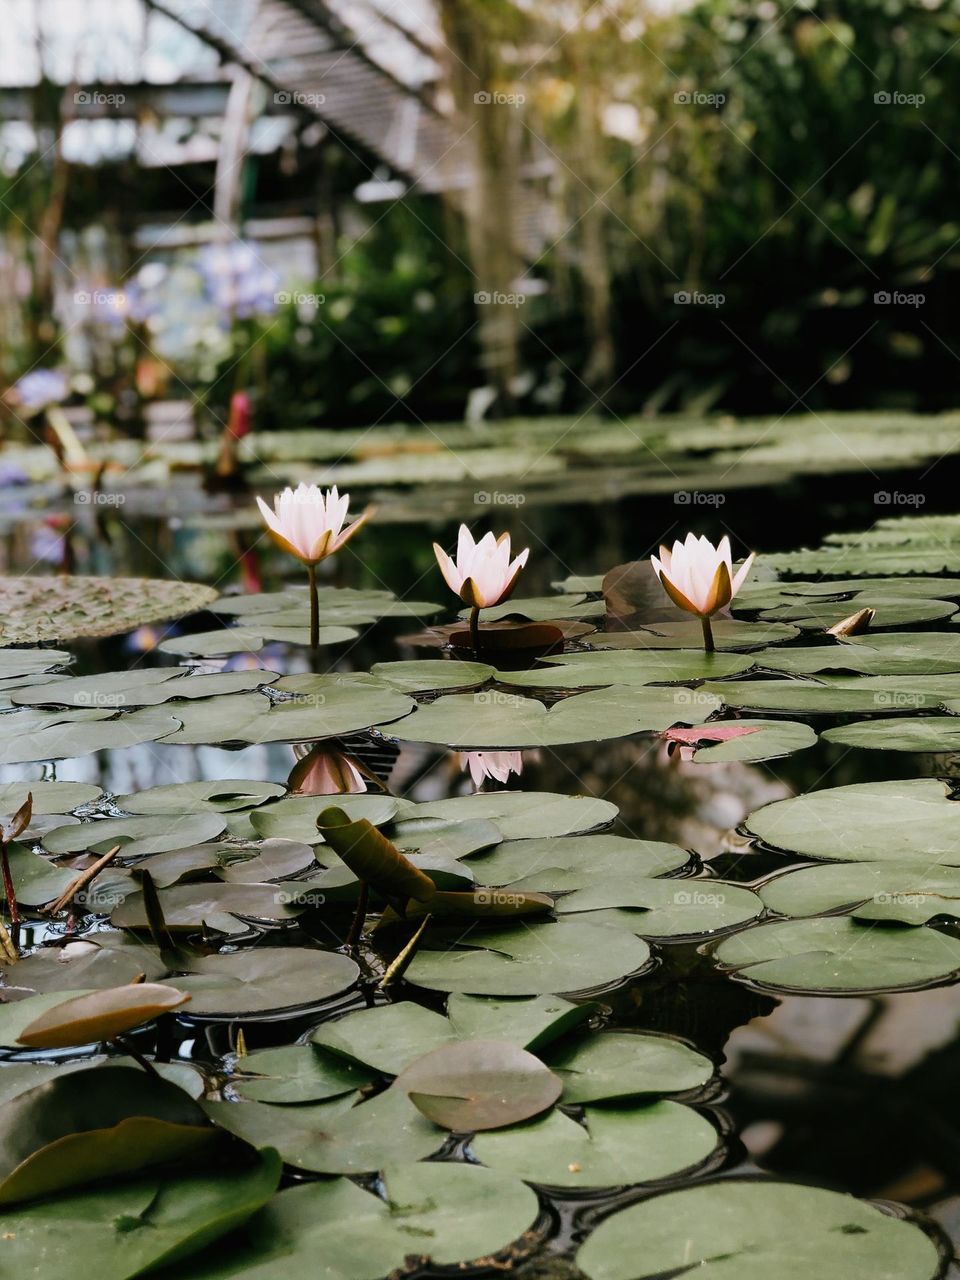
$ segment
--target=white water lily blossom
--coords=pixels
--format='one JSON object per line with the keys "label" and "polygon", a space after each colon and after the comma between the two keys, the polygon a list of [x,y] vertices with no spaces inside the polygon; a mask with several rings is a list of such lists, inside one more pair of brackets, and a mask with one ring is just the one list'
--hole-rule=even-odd
{"label": "white water lily blossom", "polygon": [[672,550],[660,546],[660,556],[651,556],[651,563],[666,593],[678,607],[702,618],[705,648],[710,652],[713,648],[709,619],[713,614],[729,605],[743,584],[755,558],[755,553],[751,553],[737,571],[733,569],[729,538],[725,535],[716,547],[705,537],[698,538],[690,532],[683,542],[675,541]]}
{"label": "white water lily blossom", "polygon": [[473,751],[460,754],[460,768],[469,770],[474,786],[479,787],[485,779],[491,778],[501,783],[506,783],[511,773],[521,775],[523,768],[523,756],[521,751]]}
{"label": "white water lily blossom", "polygon": [[309,566],[314,565],[341,549],[366,521],[371,513],[369,509],[344,529],[349,503],[349,494],[339,495],[336,485],[324,493],[317,485],[301,483],[295,490],[288,487],[274,497],[273,510],[258,496],[257,501],[263,518],[271,535],[277,544]]}
{"label": "white water lily blossom", "polygon": [[496,537],[489,531],[476,543],[466,525],[460,525],[457,553],[455,562],[436,542],[433,549],[447,585],[464,601],[476,609],[495,606],[508,598],[515,586],[517,579],[529,556],[529,549],[525,549],[511,560],[511,540],[508,532]]}

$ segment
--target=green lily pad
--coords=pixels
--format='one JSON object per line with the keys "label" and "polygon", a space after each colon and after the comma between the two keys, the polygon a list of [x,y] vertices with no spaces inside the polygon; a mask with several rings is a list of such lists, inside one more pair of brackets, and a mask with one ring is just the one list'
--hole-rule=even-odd
{"label": "green lily pad", "polygon": [[[590,647],[600,650],[648,650],[697,649],[702,643],[702,629],[698,619],[650,623],[633,631],[599,633],[589,638]],[[787,641],[799,635],[798,627],[778,622],[758,622],[718,618],[713,620],[712,629],[716,648],[720,653],[752,650]]]}
{"label": "green lily pad", "polygon": [[725,1180],[665,1193],[619,1211],[603,1221],[578,1251],[576,1263],[589,1280],[655,1280],[664,1275],[694,1274],[701,1280],[805,1280],[815,1274],[819,1280],[932,1280],[939,1273],[940,1263],[936,1243],[913,1223],[882,1212],[871,1204],[821,1188],[769,1181]]}
{"label": "green lily pad", "polygon": [[[272,883],[316,866],[313,848],[309,844],[281,839],[269,839],[261,842],[259,853],[252,857],[236,858],[218,870],[219,878],[230,883]],[[221,846],[228,851],[236,852],[235,846]],[[152,871],[157,862],[152,861],[150,867]]]}
{"label": "green lily pad", "polygon": [[427,1162],[387,1170],[383,1179],[383,1199],[344,1178],[312,1182],[285,1190],[235,1236],[235,1243],[193,1267],[179,1271],[182,1280],[281,1280],[308,1275],[317,1280],[375,1280],[402,1267],[410,1254],[429,1257],[437,1266],[455,1266],[497,1254],[525,1232],[537,1219],[538,1203],[534,1192],[517,1179],[469,1164]]}
{"label": "green lily pad", "polygon": [[271,799],[284,795],[285,789],[282,785],[258,780],[219,779],[215,780],[167,784],[153,787],[141,792],[116,796],[116,806],[130,814],[141,815],[212,811],[223,813],[255,807]]}
{"label": "green lily pad", "polygon": [[385,825],[399,812],[402,803],[391,796],[374,794],[327,796],[290,796],[259,808],[250,815],[250,824],[255,835],[264,838],[281,838],[313,845],[323,843],[316,821],[324,810],[334,804],[354,820],[363,818],[379,827]]}
{"label": "green lily pad", "polygon": [[312,677],[316,681],[324,680],[323,689],[308,696],[273,702],[262,694],[252,693],[221,696],[176,708],[182,727],[165,735],[165,741],[188,744],[300,742],[353,733],[406,715],[415,704],[408,696],[386,688],[346,683],[325,677]]}
{"label": "green lily pad", "polygon": [[589,741],[601,741],[651,730],[660,731],[676,723],[700,723],[720,707],[719,699],[688,689],[643,689],[616,687],[572,695],[548,709],[542,702],[518,695],[495,692],[443,696],[396,723],[377,727],[405,741],[425,742],[467,749],[542,747]]}
{"label": "green lily pad", "polygon": [[556,1109],[544,1117],[501,1131],[478,1134],[470,1143],[475,1156],[487,1167],[511,1173],[533,1183],[571,1188],[610,1187],[654,1182],[697,1167],[717,1149],[718,1135],[712,1124],[692,1108],[670,1101],[655,1101],[646,1104],[598,1108],[585,1106],[582,1123]]}
{"label": "green lily pad", "polygon": [[530,995],[572,992],[607,985],[643,968],[649,962],[650,948],[631,932],[578,923],[562,925],[541,923],[495,930],[471,928],[467,931],[428,929],[406,973],[407,980],[414,985],[442,991],[492,995]]}
{"label": "green lily pad", "polygon": [[[481,621],[493,622],[515,617],[534,622],[542,622],[560,619],[580,619],[602,617],[607,606],[603,600],[588,600],[581,594],[522,598],[512,598],[500,605],[482,610]],[[465,619],[469,617],[469,609],[460,611],[459,616]]]}
{"label": "green lily pad", "polygon": [[[173,932],[200,932],[204,930],[215,933],[242,934],[249,931],[248,919],[277,922],[292,921],[303,909],[291,894],[272,884],[215,882],[178,884],[159,891],[158,896],[166,925]],[[111,910],[111,923],[119,928],[146,931],[150,924],[143,893],[138,891],[127,895]]]}
{"label": "green lily pad", "polygon": [[69,944],[65,947],[47,947],[23,958],[15,964],[1,967],[6,998],[18,1000],[38,993],[70,993],[111,988],[144,980],[149,983],[167,975],[169,968],[156,951],[146,945],[134,942],[123,935],[102,933],[80,943]]}
{"label": "green lily pad", "polygon": [[744,718],[731,722],[731,727],[745,731],[742,735],[711,743],[708,738],[695,752],[693,758],[696,763],[713,763],[734,761],[755,762],[787,756],[815,745],[818,736],[811,727],[803,723],[784,720],[757,720]]}
{"label": "green lily pad", "polygon": [[556,658],[544,658],[544,666],[531,670],[498,673],[497,679],[500,683],[532,688],[565,689],[596,688],[607,686],[641,687],[656,684],[678,684],[691,680],[714,679],[741,674],[754,666],[753,657],[720,653],[707,654],[700,650],[668,650],[654,649],[642,651],[632,649],[573,653]]}
{"label": "green lily pad", "polygon": [[788,622],[804,630],[823,630],[864,608],[876,608],[876,616],[869,629],[899,627],[948,618],[956,612],[956,603],[946,600],[926,599],[910,594],[901,596],[882,592],[856,592],[844,600],[804,599],[761,612],[761,618],[770,621]]}
{"label": "green lily pad", "polygon": [[622,873],[616,876],[594,880],[587,886],[566,894],[556,902],[556,913],[562,917],[570,915],[581,924],[608,924],[632,930],[640,936],[653,938],[691,936],[725,929],[756,919],[763,910],[763,902],[752,891],[721,881],[688,879],[674,880],[645,879]]}
{"label": "green lily pad", "polygon": [[362,1064],[386,1075],[396,1075],[423,1054],[459,1039],[457,1032],[445,1017],[411,1001],[353,1011],[340,1018],[326,1022],[311,1034],[311,1042],[353,1062]]}
{"label": "green lily pad", "polygon": [[210,1102],[202,1105],[212,1121],[253,1146],[262,1147],[268,1142],[278,1150],[285,1164],[307,1171],[326,1174],[357,1174],[373,1172],[386,1166],[423,1159],[437,1151],[445,1139],[445,1132],[423,1116],[403,1092],[391,1088],[356,1106],[356,1095],[346,1095],[319,1103],[281,1106],[257,1102]]}
{"label": "green lily pad", "polygon": [[841,641],[817,646],[763,650],[753,655],[757,667],[799,675],[807,675],[830,671],[847,671],[870,675],[922,675],[960,672],[960,648],[956,632],[877,632],[862,636],[848,637]]}
{"label": "green lily pad", "polygon": [[495,668],[482,663],[463,661],[449,661],[441,659],[425,659],[421,660],[384,662],[372,665],[371,674],[378,680],[404,693],[419,693],[445,689],[463,689],[485,684],[497,674]]}
{"label": "green lily pad", "polygon": [[[529,837],[555,837],[587,832],[610,823],[617,816],[617,806],[608,801],[589,796],[500,790],[493,792],[456,797],[446,800],[414,804],[408,801],[397,801],[396,815],[399,820],[432,817],[453,820],[489,819],[498,827],[505,841],[525,839]],[[340,802],[350,797],[338,797],[339,807],[346,807]]]}
{"label": "green lily pad", "polygon": [[607,878],[625,873],[646,877],[664,875],[687,864],[691,859],[688,851],[664,842],[633,839],[615,835],[599,834],[577,837],[512,840],[470,857],[467,864],[480,883],[487,885],[513,885],[546,891],[584,888],[598,878]]}
{"label": "green lily pad", "polygon": [[178,728],[180,720],[168,710],[148,708],[118,716],[111,710],[87,709],[49,712],[27,709],[6,714],[1,718],[5,736],[0,739],[0,765],[71,758],[106,749],[118,749],[156,740]]}
{"label": "green lily pad", "polygon": [[348,956],[302,947],[261,947],[242,951],[201,957],[192,961],[186,973],[171,980],[176,988],[190,994],[191,1001],[186,1011],[190,1017],[231,1017],[261,1014],[318,1004],[351,988],[359,976],[358,966]]}
{"label": "green lily pad", "polygon": [[13,704],[29,706],[53,706],[106,708],[116,710],[157,705],[175,699],[198,699],[253,690],[279,679],[277,673],[259,670],[245,671],[228,671],[205,675],[192,675],[177,668],[137,668],[131,670],[105,673],[100,675],[70,678],[36,688],[32,687],[10,696]]}
{"label": "green lily pad", "polygon": [[865,720],[843,725],[822,733],[823,740],[857,748],[893,751],[920,752],[943,752],[956,750],[960,742],[960,716],[926,716],[922,717],[901,717]]}
{"label": "green lily pad", "polygon": [[288,1104],[320,1101],[354,1092],[374,1082],[376,1076],[359,1066],[338,1058],[314,1045],[291,1045],[254,1051],[237,1060],[237,1070],[242,1073],[231,1080],[232,1089],[244,1100]]}
{"label": "green lily pad", "polygon": [[[179,656],[212,657],[227,656],[240,653],[256,653],[274,638],[283,643],[309,645],[309,632],[307,628],[277,628],[268,636],[262,628],[241,626],[191,634],[165,639],[159,647],[161,651]],[[318,637],[319,646],[329,646],[344,643],[357,637],[358,633],[352,626],[320,626]]]}
{"label": "green lily pad", "polygon": [[[62,991],[44,993],[22,999],[0,1003],[0,1046],[10,1049],[23,1049],[23,1045],[18,1043],[21,1032],[47,1011],[64,1003],[65,997]],[[70,992],[71,996],[92,993],[88,990]]]}
{"label": "green lily pad", "polygon": [[919,862],[898,862],[830,864],[797,869],[775,877],[759,888],[759,893],[768,909],[790,917],[808,917],[843,910],[864,919],[898,920],[906,924],[919,925],[939,916],[960,917],[960,869],[949,867],[927,867]]}
{"label": "green lily pad", "polygon": [[496,998],[455,993],[450,995],[447,1004],[447,1015],[457,1035],[463,1039],[497,1039],[511,1042],[536,1054],[591,1016],[596,1007],[589,1002],[574,1004],[556,996],[541,996],[530,998]]}
{"label": "green lily pad", "polygon": [[42,674],[55,667],[67,664],[72,661],[72,654],[63,650],[39,649],[0,649],[0,679],[8,680]]}
{"label": "green lily pad", "polygon": [[769,679],[709,683],[703,689],[721,697],[727,706],[742,709],[818,714],[873,713],[896,714],[925,709],[939,709],[947,699],[960,698],[960,674],[936,676],[824,676],[817,680],[801,679]]}
{"label": "green lily pad", "polygon": [[119,843],[123,858],[135,858],[182,848],[214,839],[222,833],[226,825],[224,820],[217,812],[176,814],[168,814],[106,819],[56,828],[44,837],[44,844],[48,852],[59,855],[87,851],[102,854]]}
{"label": "green lily pad", "polygon": [[78,873],[73,869],[56,867],[50,860],[21,845],[12,845],[9,849],[9,864],[18,902],[27,906],[39,906],[55,899],[75,880]]}
{"label": "green lily pad", "polygon": [[960,941],[928,927],[879,926],[874,922],[862,923],[844,915],[770,923],[746,930],[719,943],[713,957],[736,976],[772,989],[829,992],[895,991],[916,988],[960,974]]}
{"label": "green lily pad", "polygon": [[225,1235],[268,1202],[279,1182],[282,1164],[274,1151],[259,1152],[255,1164],[203,1173],[167,1174],[161,1179],[140,1179],[66,1194],[4,1212],[3,1258],[12,1274],[28,1276],[42,1258],[46,1274],[64,1276],[85,1268],[104,1280],[130,1280],[165,1264],[182,1266],[184,1259]]}
{"label": "green lily pad", "polygon": [[702,1086],[713,1077],[715,1067],[709,1059],[680,1041],[661,1035],[608,1031],[574,1041],[548,1057],[548,1064],[563,1080],[562,1104],[579,1104],[656,1094],[682,1092]]}
{"label": "green lily pad", "polygon": [[67,814],[82,805],[93,803],[103,794],[98,786],[80,783],[37,781],[24,783],[17,782],[0,785],[0,814],[13,814],[26,800],[28,793],[32,795],[33,816]]}
{"label": "green lily pad", "polygon": [[915,858],[927,865],[960,865],[960,805],[948,799],[944,785],[932,778],[859,784],[827,789],[776,802],[753,812],[745,822],[749,831],[769,845],[811,857],[847,861],[896,861]]}
{"label": "green lily pad", "polygon": [[99,637],[115,635],[152,623],[178,618],[203,608],[217,597],[215,591],[204,584],[157,579],[73,576],[50,577],[12,577],[0,579],[0,645],[67,642],[82,637]]}

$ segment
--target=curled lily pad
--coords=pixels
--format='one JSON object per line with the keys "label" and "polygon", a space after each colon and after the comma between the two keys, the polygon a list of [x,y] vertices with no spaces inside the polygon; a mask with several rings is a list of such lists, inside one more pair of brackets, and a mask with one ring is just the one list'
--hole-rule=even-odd
{"label": "curled lily pad", "polygon": [[28,1275],[40,1257],[51,1275],[72,1275],[79,1267],[110,1280],[130,1280],[169,1262],[181,1273],[186,1258],[232,1230],[268,1202],[280,1181],[281,1163],[275,1152],[268,1150],[256,1155],[254,1163],[206,1172],[167,1174],[161,1179],[143,1178],[77,1191],[4,1211],[4,1259],[16,1274]]}
{"label": "curled lily pad", "polygon": [[690,861],[690,852],[663,842],[641,840],[606,834],[575,837],[513,840],[470,857],[467,864],[483,884],[506,885],[550,891],[583,888],[597,880],[626,873],[647,877],[664,875],[685,865]]}
{"label": "curled lily pad", "polygon": [[285,794],[283,785],[256,780],[217,779],[215,780],[168,784],[153,787],[141,792],[116,796],[116,806],[128,813],[137,815],[195,813],[206,811],[225,812],[255,807]]}
{"label": "curled lily pad", "polygon": [[582,795],[562,795],[551,793],[508,791],[504,790],[418,804],[400,800],[396,812],[398,819],[435,817],[453,820],[489,819],[495,823],[505,840],[517,840],[535,836],[552,837],[587,832],[610,823],[617,816],[617,807],[609,801]]}
{"label": "curled lily pad", "polygon": [[647,730],[660,731],[677,722],[699,723],[720,707],[719,699],[688,689],[667,689],[647,690],[613,687],[573,695],[548,708],[539,700],[495,691],[444,696],[391,725],[381,725],[383,731],[406,741],[425,742],[470,749],[541,747],[622,737]]}
{"label": "curled lily pad", "polygon": [[631,929],[640,936],[658,938],[689,936],[722,930],[757,918],[763,910],[763,903],[757,895],[747,889],[721,881],[688,879],[674,880],[644,879],[623,874],[618,876],[595,880],[585,887],[564,895],[556,904],[556,912],[563,918],[569,916],[584,924],[602,924]]}
{"label": "curled lily pad", "polygon": [[44,837],[44,845],[50,853],[60,855],[85,851],[104,853],[118,843],[121,847],[121,855],[125,858],[141,857],[185,847],[215,839],[225,828],[225,820],[215,812],[194,814],[168,814],[109,819],[56,828]]}
{"label": "curled lily pad", "polygon": [[412,1062],[398,1075],[393,1087],[405,1093],[422,1113],[436,1124],[448,1129],[465,1132],[500,1128],[526,1120],[550,1107],[560,1097],[562,1082],[538,1058],[515,1044],[505,1041],[468,1039],[437,1047]]}
{"label": "curled lily pad", "polygon": [[562,1103],[578,1104],[689,1090],[705,1084],[715,1074],[712,1061],[682,1042],[665,1036],[614,1031],[607,1031],[568,1043],[548,1058],[549,1064],[563,1082]]}
{"label": "curled lily pad", "polygon": [[926,864],[960,865],[960,805],[948,798],[944,784],[932,779],[910,779],[851,785],[823,790],[769,804],[749,815],[747,829],[770,846],[817,858],[851,861],[894,861],[915,858]]}
{"label": "curled lily pad", "polygon": [[258,670],[246,671],[242,670],[195,676],[176,668],[136,668],[128,671],[109,672],[93,676],[75,677],[12,694],[12,700],[16,705],[38,706],[94,707],[118,710],[156,705],[175,699],[202,699],[217,695],[232,694],[256,689],[277,679],[277,673]]}
{"label": "curled lily pad", "polygon": [[184,1005],[191,997],[173,986],[153,983],[133,983],[76,996],[50,1007],[22,1029],[18,1037],[18,1044],[37,1049],[53,1049],[87,1044],[112,1039]]}
{"label": "curled lily pad", "polygon": [[649,947],[630,931],[578,923],[565,925],[538,923],[505,929],[483,930],[428,929],[405,975],[412,984],[443,991],[495,995],[528,995],[570,992],[608,985],[644,967],[650,959]]}
{"label": "curled lily pad", "polygon": [[693,1109],[674,1102],[658,1101],[642,1104],[585,1108],[580,1122],[557,1110],[527,1123],[491,1133],[478,1134],[471,1143],[474,1154],[485,1166],[511,1173],[527,1181],[554,1186],[592,1188],[653,1182],[698,1166],[716,1150],[719,1136],[711,1123]]}
{"label": "curled lily pad", "polygon": [[805,1280],[814,1273],[822,1280],[931,1280],[939,1273],[940,1263],[936,1243],[913,1223],[882,1212],[871,1204],[821,1188],[770,1181],[725,1180],[668,1192],[617,1212],[604,1221],[580,1248],[576,1263],[589,1280],[657,1280],[662,1276],[690,1272],[702,1280]]}
{"label": "curled lily pad", "polygon": [[359,976],[358,966],[348,956],[301,947],[261,947],[238,952],[201,957],[192,961],[188,972],[171,980],[171,984],[190,994],[189,1016],[225,1017],[276,1012],[320,1003],[351,988]]}
{"label": "curled lily pad", "polygon": [[861,918],[897,920],[907,924],[923,924],[939,915],[960,918],[960,869],[953,867],[928,867],[919,861],[830,864],[797,869],[774,877],[758,890],[767,908],[790,917],[815,916],[843,909]]}
{"label": "curled lily pad", "polygon": [[281,1280],[314,1273],[323,1280],[375,1280],[402,1267],[411,1253],[429,1258],[436,1266],[466,1265],[499,1253],[525,1232],[538,1216],[536,1194],[517,1179],[470,1164],[427,1162],[389,1168],[384,1175],[382,1198],[345,1178],[317,1181],[285,1190],[239,1232],[232,1247],[219,1250],[217,1257],[179,1271],[183,1280]]}
{"label": "curled lily pad", "polygon": [[17,1096],[4,1107],[0,1123],[0,1206],[36,1199],[73,1186],[85,1186],[105,1178],[127,1175],[155,1165],[196,1158],[221,1143],[196,1103],[179,1087],[136,1068],[110,1065],[54,1075],[49,1081]]}
{"label": "curled lily pad", "polygon": [[375,1081],[375,1076],[359,1066],[339,1058],[314,1045],[292,1045],[255,1051],[237,1060],[237,1070],[243,1074],[232,1078],[232,1088],[242,1099],[255,1101],[290,1104],[319,1101],[352,1093]]}
{"label": "curled lily pad", "polygon": [[926,985],[960,974],[960,941],[929,927],[880,927],[874,922],[860,922],[843,915],[765,924],[731,936],[717,946],[713,957],[734,975],[776,990],[848,992],[905,990]]}
{"label": "curled lily pad", "polygon": [[346,1095],[318,1103],[295,1106],[283,1106],[254,1102],[233,1103],[217,1102],[204,1104],[204,1109],[213,1122],[254,1146],[263,1147],[269,1143],[278,1150],[287,1165],[323,1174],[358,1174],[376,1171],[387,1165],[422,1159],[436,1152],[446,1138],[444,1131],[425,1118],[402,1092],[390,1088],[367,1102],[356,1104],[356,1095]]}

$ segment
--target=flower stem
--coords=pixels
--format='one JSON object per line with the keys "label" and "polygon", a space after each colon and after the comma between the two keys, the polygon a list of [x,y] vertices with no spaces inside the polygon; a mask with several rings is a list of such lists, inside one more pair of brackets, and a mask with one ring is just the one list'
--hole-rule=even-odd
{"label": "flower stem", "polygon": [[480,606],[473,606],[471,611],[469,624],[470,628],[471,646],[475,656],[479,654],[480,642],[479,624],[480,612]]}
{"label": "flower stem", "polygon": [[703,639],[703,645],[705,653],[713,653],[715,649],[710,616],[702,616],[701,620]]}
{"label": "flower stem", "polygon": [[319,647],[319,605],[316,572],[315,564],[308,564],[308,578],[310,597],[310,647],[315,650]]}

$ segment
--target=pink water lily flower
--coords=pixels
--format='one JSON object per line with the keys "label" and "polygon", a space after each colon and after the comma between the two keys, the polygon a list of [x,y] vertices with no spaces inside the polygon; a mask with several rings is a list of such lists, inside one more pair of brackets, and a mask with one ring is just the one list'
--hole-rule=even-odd
{"label": "pink water lily flower", "polygon": [[741,587],[752,565],[755,555],[751,553],[736,572],[733,568],[729,538],[725,535],[716,547],[705,537],[698,538],[690,532],[683,543],[675,540],[672,551],[660,546],[660,556],[651,556],[651,563],[666,593],[678,607],[700,617],[703,624],[704,646],[707,651],[713,651],[713,642],[709,619],[713,614],[729,605]]}
{"label": "pink water lily flower", "polygon": [[529,549],[525,549],[511,561],[511,541],[509,532],[496,537],[490,531],[476,543],[467,526],[462,524],[459,531],[457,553],[455,562],[438,544],[434,543],[434,551],[445,580],[450,588],[466,603],[475,608],[485,608],[500,604],[512,593],[519,575],[529,556]]}
{"label": "pink water lily flower", "polygon": [[511,773],[519,776],[523,770],[523,757],[520,751],[473,751],[460,754],[460,767],[469,770],[474,785],[479,787],[485,779],[491,778],[501,783],[506,783]]}
{"label": "pink water lily flower", "polygon": [[339,495],[336,485],[325,493],[317,485],[300,483],[295,491],[288,487],[274,497],[273,510],[258,495],[257,500],[261,514],[274,541],[282,548],[309,566],[313,566],[342,548],[366,521],[371,513],[369,509],[351,524],[344,528],[349,504],[349,494]]}

